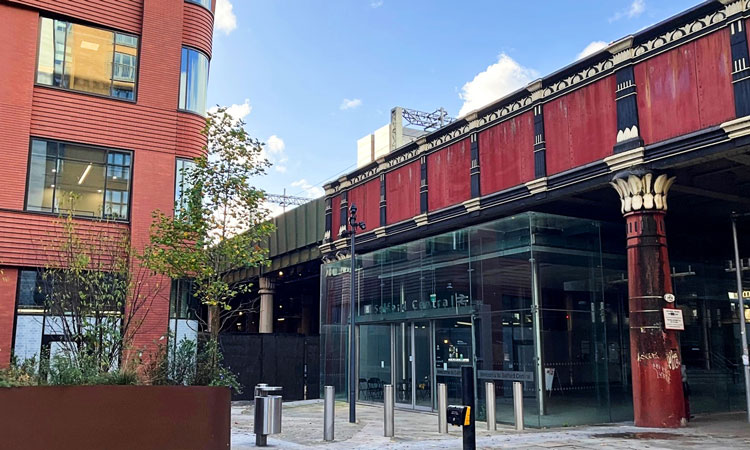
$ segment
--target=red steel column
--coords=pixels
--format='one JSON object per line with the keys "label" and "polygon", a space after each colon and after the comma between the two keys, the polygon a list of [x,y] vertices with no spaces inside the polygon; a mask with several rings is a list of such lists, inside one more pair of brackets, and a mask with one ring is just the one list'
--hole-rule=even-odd
{"label": "red steel column", "polygon": [[623,213],[626,220],[627,242],[630,342],[634,413],[635,425],[642,427],[678,427],[685,424],[685,409],[681,373],[681,360],[679,344],[676,331],[664,329],[662,309],[675,308],[674,303],[665,302],[665,294],[673,294],[665,229],[666,201],[668,190],[675,179],[662,175],[655,177],[651,172],[640,175],[630,175],[626,178],[617,177],[612,184],[620,195]]}

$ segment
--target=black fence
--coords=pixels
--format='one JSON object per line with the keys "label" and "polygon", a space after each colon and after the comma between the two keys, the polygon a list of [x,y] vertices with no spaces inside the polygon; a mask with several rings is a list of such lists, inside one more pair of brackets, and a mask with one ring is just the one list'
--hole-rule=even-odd
{"label": "black fence", "polygon": [[221,334],[220,341],[225,365],[238,376],[239,381],[243,387],[243,392],[239,394],[233,393],[232,400],[252,400],[254,386],[259,383],[266,383],[270,385],[283,387],[283,401],[319,398],[320,389],[319,385],[320,379],[319,369],[320,365],[319,336],[310,337],[295,335],[256,334]]}

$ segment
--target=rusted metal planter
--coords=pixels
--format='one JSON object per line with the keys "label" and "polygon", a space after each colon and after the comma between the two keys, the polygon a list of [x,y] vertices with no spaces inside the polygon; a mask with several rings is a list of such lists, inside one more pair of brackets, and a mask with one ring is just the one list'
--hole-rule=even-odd
{"label": "rusted metal planter", "polygon": [[41,386],[37,387],[0,388],[0,447],[31,450],[42,449],[137,449],[142,450],[161,449],[230,449],[230,389],[221,387],[147,386]]}

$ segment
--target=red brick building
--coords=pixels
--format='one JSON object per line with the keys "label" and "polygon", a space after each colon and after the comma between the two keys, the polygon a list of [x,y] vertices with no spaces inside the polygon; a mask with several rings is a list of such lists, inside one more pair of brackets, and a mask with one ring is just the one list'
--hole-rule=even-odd
{"label": "red brick building", "polygon": [[[0,302],[0,367],[7,365],[14,348],[30,354],[41,341],[44,328],[24,325],[23,314],[33,313],[33,288],[37,269],[44,266],[46,250],[59,232],[54,220],[68,209],[60,190],[80,193],[81,203],[75,207],[81,229],[100,234],[103,226],[129,230],[136,248],[147,240],[152,210],[172,211],[175,199],[175,176],[177,164],[201,154],[204,139],[200,132],[204,122],[208,65],[211,55],[214,1],[210,0],[0,0],[0,54],[6,62],[0,92]],[[162,283],[160,300],[154,304],[135,345],[146,345],[166,332],[169,313],[169,285]],[[93,219],[105,218],[107,225]]]}

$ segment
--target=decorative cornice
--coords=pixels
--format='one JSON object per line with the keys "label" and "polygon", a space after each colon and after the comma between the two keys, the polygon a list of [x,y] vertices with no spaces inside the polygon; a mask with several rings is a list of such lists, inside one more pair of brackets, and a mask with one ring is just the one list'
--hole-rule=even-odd
{"label": "decorative cornice", "polygon": [[547,177],[542,177],[525,183],[525,185],[528,189],[532,195],[547,191]]}
{"label": "decorative cornice", "polygon": [[642,176],[632,174],[627,176],[627,178],[615,178],[610,184],[617,192],[620,197],[621,205],[621,212],[625,214],[638,211],[658,210],[667,211],[667,194],[676,177],[669,178],[666,174],[660,174],[652,184],[654,174],[648,172]]}
{"label": "decorative cornice", "polygon": [[613,56],[605,60],[597,63],[563,79],[555,82],[544,90],[544,97],[550,96],[584,82],[591,78],[596,76],[614,67],[614,56]]}
{"label": "decorative cornice", "polygon": [[644,161],[644,157],[645,151],[644,147],[639,147],[634,149],[615,154],[605,158],[602,160],[606,163],[610,170],[614,172],[642,164]]}
{"label": "decorative cornice", "polygon": [[480,209],[480,197],[475,197],[462,203],[468,213],[469,212],[476,211]]}
{"label": "decorative cornice", "polygon": [[[416,158],[423,153],[434,151],[480,128],[485,128],[544,101],[549,97],[555,97],[605,76],[623,64],[627,64],[635,58],[641,60],[659,53],[673,44],[693,39],[709,28],[721,23],[738,14],[750,9],[750,0],[721,0],[721,5],[717,5],[718,10],[678,26],[644,41],[641,36],[651,36],[668,26],[666,22],[647,30],[619,39],[608,46],[607,53],[600,53],[591,57],[592,64],[581,68],[587,61],[583,60],[548,77],[536,80],[528,84],[525,89],[512,93],[489,106],[469,113],[462,120],[466,122],[459,127],[455,122],[447,127],[422,137],[407,145],[413,147],[404,152],[407,147],[395,150],[393,155],[386,155],[384,161],[379,161],[376,166],[349,178],[345,175],[335,182],[325,185],[326,195],[331,196],[352,185],[357,184]],[[634,130],[629,129],[618,138],[624,141]],[[681,17],[669,19],[669,24],[680,23]],[[696,12],[685,12],[693,17]],[[633,47],[635,41],[642,42]]]}
{"label": "decorative cornice", "polygon": [[444,134],[426,143],[426,150],[430,150],[447,142],[462,136],[467,133],[471,129],[468,123],[461,127]]}
{"label": "decorative cornice", "polygon": [[508,115],[532,104],[532,96],[528,95],[520,99],[509,104],[503,105],[489,113],[484,115],[478,120],[479,126],[482,126],[499,120]]}
{"label": "decorative cornice", "polygon": [[386,236],[386,229],[383,225],[383,227],[379,227],[372,230],[376,238],[381,238],[385,236]]}
{"label": "decorative cornice", "polygon": [[414,217],[413,219],[418,227],[421,226],[425,225],[429,222],[428,215],[425,213]]}
{"label": "decorative cornice", "polygon": [[743,136],[750,135],[750,116],[747,116],[725,122],[719,125],[727,134],[730,139],[734,139]]}
{"label": "decorative cornice", "polygon": [[708,27],[726,20],[730,16],[743,10],[743,0],[728,4],[722,9],[714,12],[655,37],[634,48],[633,55],[635,57],[657,50],[662,47],[700,32]]}

